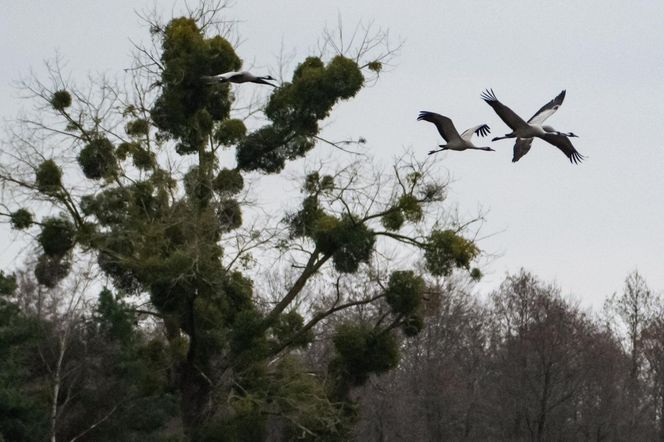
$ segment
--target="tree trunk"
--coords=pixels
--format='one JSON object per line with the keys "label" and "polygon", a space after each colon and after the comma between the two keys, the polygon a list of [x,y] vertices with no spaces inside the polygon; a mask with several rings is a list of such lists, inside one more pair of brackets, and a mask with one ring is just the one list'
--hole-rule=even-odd
{"label": "tree trunk", "polygon": [[209,383],[198,370],[193,362],[187,361],[180,366],[180,374],[181,412],[184,431],[188,439],[192,438],[197,430],[203,425],[209,414],[210,410],[208,405],[211,399],[211,387]]}
{"label": "tree trunk", "polygon": [[547,411],[549,394],[550,380],[550,371],[547,367],[544,374],[544,381],[542,395],[540,403],[540,412],[537,425],[537,442],[544,440],[544,434],[545,426],[547,415]]}
{"label": "tree trunk", "polygon": [[51,409],[50,418],[50,442],[56,442],[56,432],[58,409],[58,402],[62,379],[62,368],[66,346],[67,335],[65,330],[65,333],[59,341],[59,347],[58,358],[55,369],[53,373],[53,384]]}
{"label": "tree trunk", "polygon": [[188,325],[182,329],[189,335],[189,346],[186,360],[179,365],[179,380],[181,412],[184,431],[187,438],[192,439],[196,431],[200,429],[209,416],[211,409],[210,405],[212,385],[209,379],[204,373],[205,363],[199,360],[198,343],[196,331],[196,319],[194,307],[194,299],[192,296],[187,305],[187,311]]}

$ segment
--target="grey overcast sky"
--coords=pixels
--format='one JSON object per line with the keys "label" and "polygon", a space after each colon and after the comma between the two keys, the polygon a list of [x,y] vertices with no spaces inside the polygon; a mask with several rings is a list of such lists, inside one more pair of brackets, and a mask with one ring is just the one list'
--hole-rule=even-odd
{"label": "grey overcast sky", "polygon": [[[564,105],[548,122],[559,129],[579,134],[574,146],[588,159],[575,167],[555,148],[537,140],[529,154],[516,164],[511,164],[511,141],[492,143],[497,152],[450,152],[440,162],[454,179],[449,197],[470,217],[481,207],[488,211],[481,249],[499,256],[482,269],[488,274],[480,288],[489,291],[508,273],[524,267],[589,305],[598,305],[606,295],[621,289],[627,273],[637,268],[656,291],[664,289],[664,184],[664,2],[647,0],[468,1],[383,1],[239,0],[227,13],[229,18],[240,20],[239,30],[243,40],[237,52],[247,63],[275,74],[280,46],[297,49],[301,59],[314,46],[324,25],[334,26],[339,15],[347,26],[370,20],[406,41],[393,71],[383,74],[379,82],[333,112],[326,132],[332,139],[363,135],[373,155],[386,163],[406,147],[424,155],[441,140],[431,124],[415,121],[419,110],[431,110],[451,117],[461,130],[479,123],[489,123],[494,137],[509,130],[479,97],[482,90],[491,86],[501,101],[526,118],[563,89],[568,90]],[[154,1],[51,0],[5,2],[0,19],[0,60],[0,117],[13,119],[21,107],[26,107],[10,84],[30,71],[43,75],[43,62],[59,51],[73,77],[83,79],[88,72],[118,73],[129,64],[131,41],[147,41],[148,33],[133,11],[151,7]],[[7,268],[17,248],[14,234],[0,229],[1,242],[14,245],[0,249],[0,263]],[[156,2],[166,18],[181,8],[182,2]],[[323,144],[315,150],[326,153]]]}

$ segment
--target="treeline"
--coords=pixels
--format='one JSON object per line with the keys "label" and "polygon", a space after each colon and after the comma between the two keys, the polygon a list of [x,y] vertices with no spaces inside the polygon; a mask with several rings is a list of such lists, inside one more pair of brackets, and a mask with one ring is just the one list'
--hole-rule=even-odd
{"label": "treeline", "polygon": [[[661,314],[664,305],[637,272],[628,276],[623,291],[608,298],[601,313],[589,314],[561,295],[559,290],[524,271],[510,276],[482,302],[466,281],[455,278],[427,287],[426,325],[417,336],[400,341],[400,365],[384,375],[372,375],[367,383],[350,391],[355,414],[352,437],[361,441],[419,440],[662,440],[664,436],[664,321]],[[49,290],[35,283],[27,272],[12,276],[2,275],[0,306],[0,432],[6,441],[43,440],[56,433],[59,440],[184,440],[179,393],[173,386],[172,351],[165,338],[166,332],[138,308],[123,303],[105,288],[93,303],[84,291],[95,289],[84,284],[82,276],[61,289]],[[289,422],[289,414],[258,419],[265,427],[251,434],[249,425],[222,429],[212,440],[293,440],[312,437],[310,428],[300,423],[318,420],[317,426],[335,428],[337,416],[329,413],[326,395],[322,391],[315,401],[303,397],[291,406],[299,416]],[[326,377],[330,363],[332,331],[344,318],[335,318],[334,322],[321,323],[312,344],[290,354],[296,371],[304,365],[310,378]],[[274,391],[272,400],[279,401],[281,396],[296,402],[299,395],[315,395],[305,378],[281,374],[284,392]],[[359,308],[346,315],[369,316],[377,312]]]}
{"label": "treeline", "polygon": [[452,285],[441,287],[425,330],[403,346],[402,363],[396,370],[374,380],[358,393],[362,417],[356,429],[357,440],[514,440],[543,441],[664,440],[664,334],[663,303],[652,292],[637,271],[628,276],[623,292],[607,298],[602,313],[591,314],[578,307],[577,303],[562,296],[558,288],[540,281],[532,274],[524,272],[507,277],[484,304],[466,290]]}

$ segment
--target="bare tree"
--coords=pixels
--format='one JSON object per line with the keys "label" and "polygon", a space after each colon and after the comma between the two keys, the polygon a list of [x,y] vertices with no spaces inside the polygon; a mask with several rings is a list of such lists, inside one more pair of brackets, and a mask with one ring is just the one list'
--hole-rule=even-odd
{"label": "bare tree", "polygon": [[649,378],[651,394],[654,404],[654,420],[657,426],[658,440],[664,440],[664,318],[662,314],[662,306],[659,302],[657,313],[652,316],[645,327],[641,332],[640,341],[642,351],[648,366]]}
{"label": "bare tree", "polygon": [[643,332],[653,317],[655,302],[655,296],[648,287],[646,281],[638,272],[634,271],[627,276],[622,294],[614,294],[605,301],[604,308],[611,320],[611,324],[614,331],[621,339],[630,357],[629,384],[626,392],[630,399],[629,413],[632,430],[636,433],[651,410],[651,404],[644,393],[646,389],[646,383],[644,377],[644,358],[642,344],[642,336]]}
{"label": "bare tree", "polygon": [[488,368],[488,343],[489,319],[488,312],[476,301],[463,277],[452,277],[442,281],[431,281],[428,291],[426,307],[428,320],[423,332],[402,347],[403,356],[398,369],[374,380],[361,391],[362,419],[355,433],[357,440],[462,440],[478,440],[490,437],[487,425],[485,411],[487,407],[482,389],[487,382]]}
{"label": "bare tree", "polygon": [[593,366],[594,355],[601,350],[596,347],[597,331],[591,321],[575,307],[564,301],[555,287],[542,285],[531,275],[523,272],[517,276],[510,277],[492,297],[498,316],[499,332],[496,353],[496,385],[495,408],[507,403],[511,404],[511,411],[504,415],[505,421],[510,424],[503,429],[505,437],[521,438],[525,437],[531,440],[568,439],[575,437],[577,428],[567,423],[575,419],[575,404],[582,396],[583,387]]}

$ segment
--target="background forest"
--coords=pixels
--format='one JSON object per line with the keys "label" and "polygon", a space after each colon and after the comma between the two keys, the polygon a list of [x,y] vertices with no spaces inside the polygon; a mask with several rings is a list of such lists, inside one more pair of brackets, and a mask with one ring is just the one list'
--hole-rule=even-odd
{"label": "background forest", "polygon": [[[292,63],[279,65],[278,87],[204,82],[202,77],[245,68],[233,22],[224,20],[225,4],[205,1],[182,16],[161,21],[150,15],[143,16],[151,45],[134,44],[134,63],[119,81],[100,75],[83,86],[71,82],[61,59],[48,62],[48,78],[30,77],[20,84],[33,109],[12,123],[0,149],[1,218],[28,241],[25,265],[0,273],[0,441],[26,441],[423,440],[664,440],[664,303],[637,271],[626,276],[624,287],[606,299],[602,310],[592,314],[552,285],[525,270],[509,276],[485,297],[476,293],[485,258],[480,235],[484,213],[465,218],[447,199],[452,185],[437,159],[406,150],[386,167],[373,158],[363,136],[331,141],[321,130],[340,105],[380,80],[399,50],[384,30],[359,25],[349,39],[342,29],[324,31],[316,51]],[[317,145],[333,149],[336,162],[308,162],[297,176],[283,176],[287,164],[306,157]],[[281,176],[283,200],[269,207],[258,203],[262,182]]]}

